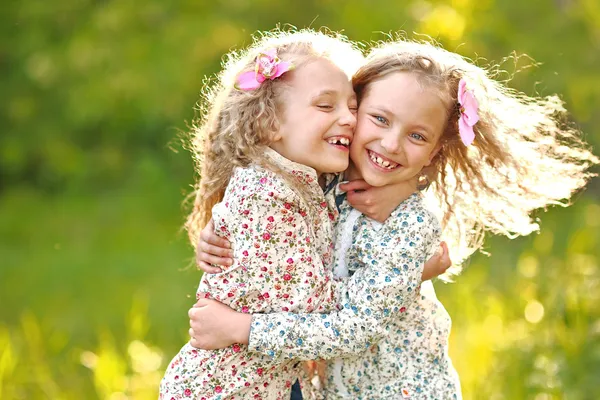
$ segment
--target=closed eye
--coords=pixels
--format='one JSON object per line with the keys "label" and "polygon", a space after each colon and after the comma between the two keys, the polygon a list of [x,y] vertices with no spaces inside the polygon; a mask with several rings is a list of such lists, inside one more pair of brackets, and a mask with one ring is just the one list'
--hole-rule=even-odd
{"label": "closed eye", "polygon": [[317,105],[317,108],[324,110],[329,110],[333,109],[333,106],[326,104],[321,104]]}

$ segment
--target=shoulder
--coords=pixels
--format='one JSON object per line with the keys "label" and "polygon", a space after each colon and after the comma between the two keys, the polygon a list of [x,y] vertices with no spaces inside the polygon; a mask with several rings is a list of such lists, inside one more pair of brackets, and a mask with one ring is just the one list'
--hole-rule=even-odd
{"label": "shoulder", "polygon": [[243,168],[236,168],[230,180],[223,200],[235,203],[243,203],[247,205],[251,203],[263,204],[267,207],[271,206],[277,203],[292,205],[297,205],[299,202],[299,197],[283,178],[279,176],[274,172],[263,167],[255,165],[251,165]]}
{"label": "shoulder", "polygon": [[411,233],[430,237],[432,241],[436,240],[441,234],[441,226],[439,220],[433,212],[426,208],[424,203],[419,194],[412,194],[409,198],[399,205],[385,222],[384,227],[388,230],[401,235]]}

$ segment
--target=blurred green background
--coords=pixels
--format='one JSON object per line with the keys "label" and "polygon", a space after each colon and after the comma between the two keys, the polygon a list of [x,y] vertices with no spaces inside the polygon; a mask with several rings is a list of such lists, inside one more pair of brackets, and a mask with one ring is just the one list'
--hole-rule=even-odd
{"label": "blurred green background", "polygon": [[[529,94],[560,94],[589,142],[600,149],[600,3],[596,0],[509,0],[401,1],[149,0],[69,0],[3,2],[0,20],[0,399],[156,399],[157,386],[168,361],[187,339],[187,313],[200,276],[193,266],[193,252],[181,228],[186,210],[184,201],[194,180],[191,159],[182,143],[205,75],[217,72],[223,53],[249,43],[251,33],[285,23],[342,30],[353,40],[382,40],[386,33],[401,30],[431,35],[449,49],[474,58],[499,61],[513,51],[528,55],[540,63],[517,74],[510,84]],[[538,214],[542,233],[515,240],[493,238],[485,245],[491,256],[475,255],[455,284],[435,284],[454,321],[450,353],[461,376],[465,399],[600,399],[600,183],[595,178],[570,208],[554,208]],[[523,65],[504,62],[508,76]]]}

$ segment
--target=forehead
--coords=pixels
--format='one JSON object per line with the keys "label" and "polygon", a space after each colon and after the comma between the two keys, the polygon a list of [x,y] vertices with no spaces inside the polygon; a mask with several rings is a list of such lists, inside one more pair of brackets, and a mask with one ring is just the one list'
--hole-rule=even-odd
{"label": "forehead", "polygon": [[326,90],[329,91],[338,92],[343,95],[349,96],[354,94],[350,79],[340,68],[328,60],[324,59],[316,59],[305,64],[293,71],[289,84],[292,90],[309,94]]}
{"label": "forehead", "polygon": [[363,105],[383,105],[396,115],[409,119],[416,119],[439,120],[444,121],[446,114],[446,107],[439,94],[436,89],[420,82],[417,74],[409,72],[393,72],[369,84],[368,88],[362,101]]}

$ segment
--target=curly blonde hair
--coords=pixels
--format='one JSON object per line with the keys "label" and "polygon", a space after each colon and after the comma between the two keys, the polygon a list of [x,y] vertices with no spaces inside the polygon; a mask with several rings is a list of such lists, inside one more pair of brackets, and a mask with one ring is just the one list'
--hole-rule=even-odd
{"label": "curly blonde hair", "polygon": [[[366,62],[353,77],[353,84],[359,100],[367,94],[371,83],[393,72],[405,71],[415,73],[422,85],[437,91],[447,107],[447,122],[440,140],[441,149],[432,162],[434,172],[431,186],[426,192],[426,198],[439,212],[444,230],[444,236],[451,246],[455,265],[449,273],[457,273],[462,262],[475,251],[481,248],[486,231],[511,237],[528,234],[540,228],[531,218],[531,211],[555,204],[565,205],[573,193],[583,187],[592,175],[588,169],[599,161],[589,150],[579,131],[568,124],[562,101],[557,96],[531,97],[507,87],[492,78],[493,72],[479,67],[456,53],[449,52],[431,43],[399,40],[380,44],[371,50]],[[475,126],[475,139],[471,146],[465,146],[460,139],[458,130],[459,110],[457,99],[460,78],[466,79],[468,89],[473,92],[479,104],[479,121]]]}
{"label": "curly blonde hair", "polygon": [[200,116],[191,133],[191,149],[199,179],[192,194],[195,198],[193,209],[189,215],[185,225],[193,246],[197,243],[200,231],[210,220],[212,207],[221,200],[235,167],[246,167],[252,163],[271,169],[293,184],[294,180],[264,158],[264,151],[271,143],[280,126],[280,117],[282,108],[281,95],[294,72],[293,70],[274,80],[266,80],[257,90],[243,91],[235,89],[236,78],[243,72],[254,70],[257,56],[268,49],[276,49],[279,59],[293,63],[295,70],[317,59],[327,59],[347,74],[349,79],[363,61],[362,54],[351,41],[341,35],[329,32],[319,32],[306,29],[297,31],[276,29],[272,31],[260,33],[254,37],[252,45],[242,51],[233,51],[225,56],[222,70],[214,81],[204,89],[200,105]]}

